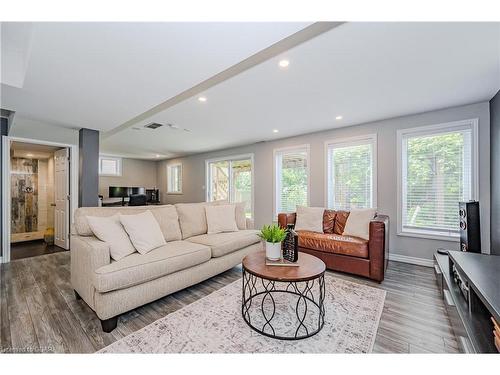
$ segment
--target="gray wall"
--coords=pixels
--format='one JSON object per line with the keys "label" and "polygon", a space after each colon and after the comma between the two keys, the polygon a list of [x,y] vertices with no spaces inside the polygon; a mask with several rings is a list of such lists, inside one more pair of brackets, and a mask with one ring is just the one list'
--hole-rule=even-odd
{"label": "gray wall", "polygon": [[491,151],[491,231],[491,253],[493,254],[500,255],[500,90],[489,103],[490,107]]}
{"label": "gray wall", "polygon": [[[310,144],[311,154],[310,187],[310,206],[325,206],[324,145],[325,140],[377,133],[378,151],[377,161],[378,175],[377,200],[379,212],[391,216],[390,251],[395,254],[427,259],[431,259],[436,248],[441,247],[458,249],[458,243],[453,242],[397,236],[397,130],[401,129],[473,118],[479,118],[479,156],[480,168],[479,172],[482,234],[483,252],[489,253],[490,231],[490,130],[488,102],[479,103],[408,116],[341,128],[268,142],[263,142],[251,145],[158,162],[158,185],[161,190],[161,198],[163,203],[196,202],[205,200],[205,160],[211,158],[248,153],[254,153],[255,189],[254,211],[256,228],[273,221],[273,149],[295,145]],[[169,162],[183,162],[183,195],[166,195],[166,167]]]}
{"label": "gray wall", "polygon": [[157,172],[156,161],[140,160],[136,159],[122,158],[122,176],[99,176],[99,194],[108,199],[109,186],[133,186],[149,188],[155,188],[157,185]]}
{"label": "gray wall", "polygon": [[99,131],[83,128],[79,130],[79,195],[79,207],[94,207],[98,205],[98,176],[99,154]]}

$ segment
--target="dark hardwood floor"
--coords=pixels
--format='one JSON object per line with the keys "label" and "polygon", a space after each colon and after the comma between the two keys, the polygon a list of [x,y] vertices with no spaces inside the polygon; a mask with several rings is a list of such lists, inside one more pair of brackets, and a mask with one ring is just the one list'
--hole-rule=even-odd
{"label": "dark hardwood floor", "polygon": [[[241,268],[237,267],[199,284],[168,296],[121,316],[117,328],[111,333],[102,332],[99,320],[83,300],[76,300],[70,282],[70,252],[61,252],[53,254],[13,261],[0,267],[0,352],[51,352],[92,353],[172,312],[201,298],[241,277]],[[385,281],[379,284],[364,279],[331,272],[338,277],[384,289],[387,293],[385,304],[375,343],[374,353],[458,353],[458,347],[435,282],[433,270],[429,268],[390,261]]]}
{"label": "dark hardwood floor", "polygon": [[11,243],[11,260],[21,259],[36,256],[50,254],[66,250],[54,245],[48,245],[42,240],[34,240],[32,241],[28,241],[13,243]]}

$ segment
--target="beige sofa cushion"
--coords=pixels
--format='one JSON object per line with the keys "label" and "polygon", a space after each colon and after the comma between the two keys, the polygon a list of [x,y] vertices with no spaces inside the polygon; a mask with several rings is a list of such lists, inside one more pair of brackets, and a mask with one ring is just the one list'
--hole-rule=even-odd
{"label": "beige sofa cushion", "polygon": [[233,232],[238,231],[238,227],[236,223],[235,214],[235,205],[226,204],[228,205],[209,205],[205,206],[206,215],[208,231],[207,229],[207,234],[226,232]]}
{"label": "beige sofa cushion", "polygon": [[262,240],[256,234],[260,232],[256,230],[240,230],[242,231],[223,233],[207,234],[191,237],[187,241],[208,246],[211,248],[212,253],[212,257],[220,257],[256,243],[260,242]]}
{"label": "beige sofa cushion", "polygon": [[202,234],[206,234],[208,229],[205,211],[205,206],[210,205],[217,205],[221,202],[217,201],[215,202],[184,203],[175,204],[178,216],[183,239]]}
{"label": "beige sofa cushion", "polygon": [[181,239],[182,237],[176,208],[172,205],[168,205],[156,206],[152,205],[150,206],[126,207],[83,207],[76,209],[74,218],[75,222],[74,224],[77,234],[84,236],[92,236],[93,234],[91,229],[85,216],[108,217],[116,214],[129,215],[137,214],[150,210],[160,226],[163,235],[166,241],[176,241]]}
{"label": "beige sofa cushion", "polygon": [[211,256],[211,251],[209,247],[203,245],[185,241],[172,241],[143,255],[135,253],[120,260],[99,268],[95,271],[93,284],[98,292],[106,292],[125,288],[152,280],[162,276],[192,267],[210,260]]}
{"label": "beige sofa cushion", "polygon": [[295,226],[295,230],[303,230],[316,232],[323,233],[323,218],[325,209],[321,207],[311,207],[297,206],[296,219]]}
{"label": "beige sofa cushion", "polygon": [[210,202],[210,204],[217,205],[226,205],[231,204],[235,205],[235,219],[239,230],[249,229],[253,229],[247,226],[247,219],[245,213],[245,209],[246,203],[244,202],[231,203],[227,200],[216,200],[218,201]]}
{"label": "beige sofa cushion", "polygon": [[342,236],[352,236],[361,238],[369,241],[369,228],[370,222],[374,217],[376,213],[376,209],[368,208],[370,209],[352,209],[349,214]]}
{"label": "beige sofa cushion", "polygon": [[115,215],[108,217],[101,217],[87,216],[87,221],[92,231],[97,238],[105,243],[109,246],[111,259],[112,258],[117,261],[127,256],[136,252],[136,251],[127,233],[120,222],[119,215]]}
{"label": "beige sofa cushion", "polygon": [[152,211],[147,211],[134,215],[120,215],[119,218],[121,223],[128,234],[133,245],[138,252],[142,254],[145,254],[154,249],[166,244],[166,242],[161,231],[159,224],[151,212]]}

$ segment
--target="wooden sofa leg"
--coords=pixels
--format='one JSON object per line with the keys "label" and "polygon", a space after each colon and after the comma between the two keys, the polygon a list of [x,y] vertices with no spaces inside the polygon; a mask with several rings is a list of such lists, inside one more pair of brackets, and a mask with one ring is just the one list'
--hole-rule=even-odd
{"label": "wooden sofa leg", "polygon": [[114,330],[117,326],[118,317],[117,316],[115,317],[103,320],[99,320],[101,321],[102,330],[107,333],[109,333]]}
{"label": "wooden sofa leg", "polygon": [[81,300],[82,298],[81,297],[75,289],[74,291],[75,297],[77,300]]}

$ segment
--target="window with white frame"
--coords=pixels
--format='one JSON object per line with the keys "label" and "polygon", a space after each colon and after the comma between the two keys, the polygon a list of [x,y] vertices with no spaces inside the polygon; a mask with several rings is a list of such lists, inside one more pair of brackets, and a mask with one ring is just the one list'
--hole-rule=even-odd
{"label": "window with white frame", "polygon": [[99,175],[104,176],[122,176],[122,159],[118,157],[105,156],[99,156]]}
{"label": "window with white frame", "polygon": [[253,154],[248,154],[208,160],[206,162],[206,174],[207,182],[206,201],[226,200],[232,203],[245,202],[245,215],[250,219],[253,215]]}
{"label": "window with white frame", "polygon": [[453,238],[458,237],[459,225],[458,203],[476,198],[477,171],[476,164],[477,120],[467,120],[439,125],[404,130],[398,131],[398,139],[400,150],[400,167],[399,210],[400,222],[398,230],[400,234],[427,236],[431,237],[435,236]]}
{"label": "window with white frame", "polygon": [[377,194],[376,187],[376,135],[369,135],[360,137],[338,140],[326,141],[327,158],[326,162],[327,170],[327,204],[329,208],[340,210],[346,210],[376,207],[376,198]]}
{"label": "window with white frame", "polygon": [[294,212],[297,205],[304,206],[309,206],[309,145],[274,150],[274,215],[276,218],[279,213]]}
{"label": "window with white frame", "polygon": [[182,163],[177,163],[175,164],[171,164],[167,166],[167,193],[172,194],[182,194]]}

